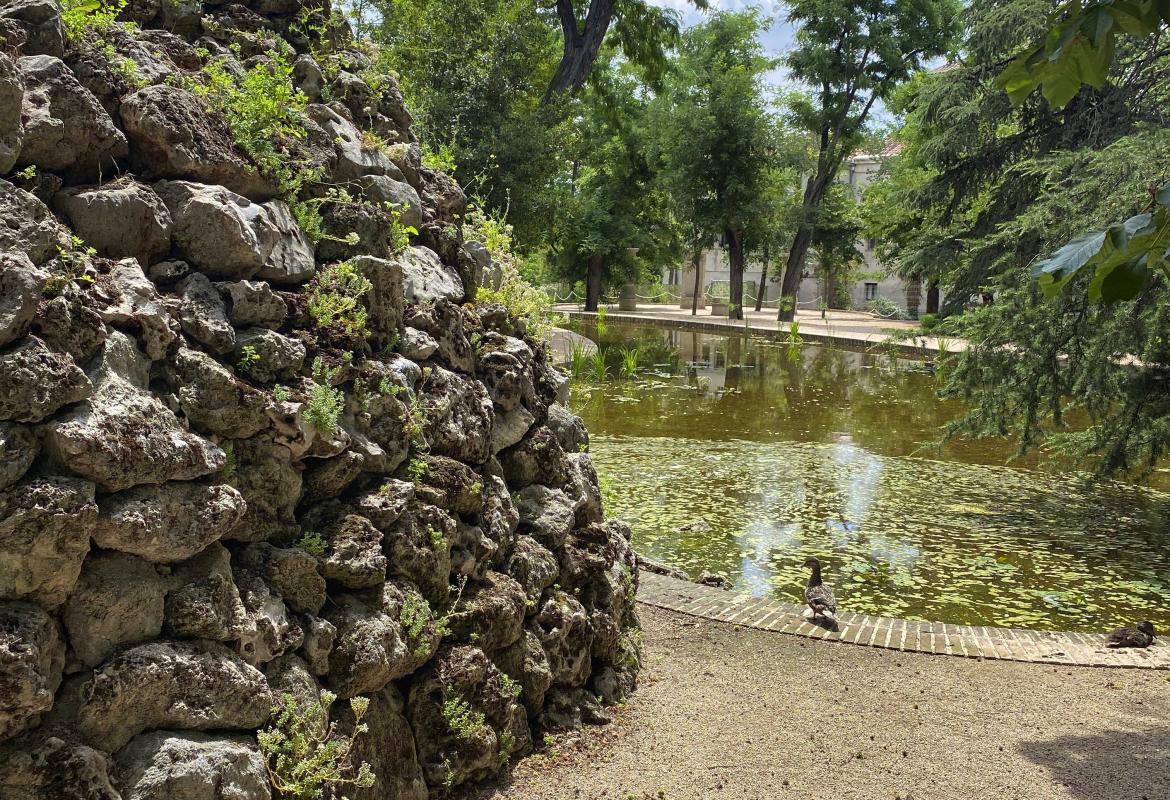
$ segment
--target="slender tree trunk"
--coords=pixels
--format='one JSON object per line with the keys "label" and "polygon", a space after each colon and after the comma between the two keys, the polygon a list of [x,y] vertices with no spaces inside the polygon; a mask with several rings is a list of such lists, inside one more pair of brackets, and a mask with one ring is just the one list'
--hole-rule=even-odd
{"label": "slender tree trunk", "polygon": [[736,319],[743,319],[744,236],[744,231],[728,229],[726,233],[729,242],[730,262],[729,318]]}
{"label": "slender tree trunk", "polygon": [[594,312],[598,311],[602,281],[603,255],[594,255],[589,258],[586,280],[586,291],[585,310]]}
{"label": "slender tree trunk", "polygon": [[757,295],[755,305],[755,312],[761,311],[764,295],[766,291],[766,285],[770,258],[769,251],[769,245],[765,243],[763,249],[763,266],[759,284],[757,290]]}
{"label": "slender tree trunk", "polygon": [[702,282],[701,268],[702,260],[699,240],[696,239],[692,254],[693,261],[694,281],[691,312],[693,316],[697,315],[698,306]]}
{"label": "slender tree trunk", "polygon": [[578,29],[576,14],[572,0],[557,0],[556,7],[563,33],[563,54],[557,71],[546,93],[546,99],[565,92],[575,94],[583,88],[588,78],[614,14],[614,0],[590,0],[583,31]]}
{"label": "slender tree trunk", "polygon": [[777,319],[781,321],[790,321],[795,318],[797,298],[807,253],[811,243],[813,232],[812,226],[802,225],[798,230],[792,244],[786,264],[781,286],[781,301]]}

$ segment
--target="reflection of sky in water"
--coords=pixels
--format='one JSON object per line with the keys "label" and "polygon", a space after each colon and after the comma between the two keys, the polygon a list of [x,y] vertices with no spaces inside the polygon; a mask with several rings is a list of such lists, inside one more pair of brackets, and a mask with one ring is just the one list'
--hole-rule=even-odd
{"label": "reflection of sky in water", "polygon": [[784,349],[741,346],[740,358],[756,366],[750,370],[701,369],[702,376],[725,392],[698,390],[685,374],[688,361],[727,363],[719,337],[642,330],[643,344],[661,371],[640,381],[610,382],[601,388],[576,385],[574,405],[592,432],[592,454],[603,483],[608,511],[631,521],[637,549],[696,575],[705,569],[728,576],[740,590],[798,601],[808,572],[801,566],[808,554],[820,556],[844,609],[956,622],[1095,631],[1141,617],[1170,626],[1170,565],[1164,493],[1121,484],[1087,487],[1074,476],[999,466],[1008,448],[995,444],[922,451],[952,414],[935,399],[930,375],[890,370],[859,354],[805,347],[796,360],[788,360]]}

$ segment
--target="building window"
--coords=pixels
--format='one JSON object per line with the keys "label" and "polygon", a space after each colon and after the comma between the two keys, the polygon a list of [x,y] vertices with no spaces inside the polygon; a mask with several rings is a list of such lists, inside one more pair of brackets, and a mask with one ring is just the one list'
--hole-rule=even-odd
{"label": "building window", "polygon": [[864,297],[866,301],[876,299],[878,284],[874,282],[865,282],[865,290]]}

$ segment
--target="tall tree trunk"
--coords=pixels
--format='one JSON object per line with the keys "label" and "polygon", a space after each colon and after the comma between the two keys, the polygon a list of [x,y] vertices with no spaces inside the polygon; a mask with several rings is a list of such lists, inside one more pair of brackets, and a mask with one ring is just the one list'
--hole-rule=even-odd
{"label": "tall tree trunk", "polygon": [[763,299],[766,291],[766,287],[770,257],[769,254],[769,245],[765,243],[763,249],[763,266],[757,292],[755,307],[756,312],[761,311]]}
{"label": "tall tree trunk", "polygon": [[697,315],[698,306],[702,283],[701,264],[702,266],[702,257],[699,240],[696,238],[692,256],[693,262],[694,280],[691,312],[693,316]]}
{"label": "tall tree trunk", "polygon": [[589,258],[586,280],[586,291],[585,310],[594,312],[598,311],[602,283],[603,255],[594,255]]}
{"label": "tall tree trunk", "polygon": [[572,0],[557,0],[556,8],[563,32],[563,55],[557,70],[546,92],[546,99],[567,92],[574,95],[584,87],[613,18],[615,0],[590,0],[583,31],[578,29],[576,12]]}
{"label": "tall tree trunk", "polygon": [[729,318],[736,319],[743,319],[744,237],[744,232],[741,228],[737,230],[727,229],[726,234],[729,243],[730,265]]}
{"label": "tall tree trunk", "polygon": [[781,300],[777,318],[780,321],[792,321],[795,317],[798,293],[807,254],[813,235],[813,228],[809,225],[802,225],[797,232],[789,253],[781,285]]}

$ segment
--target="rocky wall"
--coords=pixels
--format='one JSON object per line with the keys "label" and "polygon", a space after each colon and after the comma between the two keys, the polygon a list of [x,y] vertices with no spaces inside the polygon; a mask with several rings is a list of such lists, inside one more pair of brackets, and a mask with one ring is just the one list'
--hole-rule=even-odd
{"label": "rocky wall", "polygon": [[[427,168],[392,75],[370,71],[370,53],[353,45],[327,8],[306,8],[297,0],[255,0],[247,5],[149,0],[120,5],[120,22],[70,37],[54,0],[0,1],[0,800],[255,800],[277,796],[256,740],[283,696],[308,709],[328,689],[340,732],[353,727],[349,699],[370,700],[354,756],[371,767],[373,787],[345,787],[353,800],[443,797],[495,776],[547,732],[608,719],[608,706],[633,689],[639,658],[634,601],[638,570],[625,525],[605,520],[584,426],[564,406],[567,379],[549,364],[547,349],[501,306],[474,305],[476,280],[492,263],[482,246],[462,240],[463,194],[451,178]],[[210,62],[236,80],[276,52],[287,52],[297,90],[307,98],[298,133],[277,146],[294,169],[313,176],[294,198],[243,149],[227,119],[202,96]],[[309,197],[322,230],[303,231],[289,203]],[[395,216],[416,230],[406,248],[390,234]]]}

